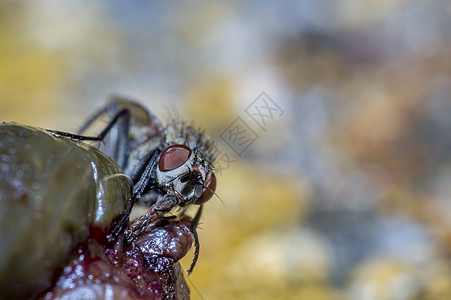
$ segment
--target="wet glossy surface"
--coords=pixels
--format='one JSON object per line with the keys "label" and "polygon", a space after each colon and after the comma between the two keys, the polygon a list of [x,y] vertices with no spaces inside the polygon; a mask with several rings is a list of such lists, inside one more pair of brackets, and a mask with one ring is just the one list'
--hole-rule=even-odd
{"label": "wet glossy surface", "polygon": [[185,216],[182,220],[161,221],[154,225],[148,226],[134,236],[132,240],[123,241],[123,236],[119,236],[112,244],[103,245],[96,242],[91,239],[79,246],[70,260],[70,262],[62,271],[54,286],[43,298],[48,299],[65,299],[77,297],[84,299],[189,299],[189,291],[179,264],[176,262],[185,255],[192,245],[192,235],[189,229],[191,225],[191,219]]}
{"label": "wet glossy surface", "polygon": [[55,268],[61,267],[71,254],[73,248],[88,237],[91,228],[95,227],[100,234],[105,233],[113,220],[125,210],[129,196],[129,182],[125,177],[117,175],[120,171],[116,164],[96,149],[85,144],[54,136],[39,129],[14,123],[0,124],[0,281],[2,285],[0,292],[0,298],[30,297],[36,291],[49,286]]}

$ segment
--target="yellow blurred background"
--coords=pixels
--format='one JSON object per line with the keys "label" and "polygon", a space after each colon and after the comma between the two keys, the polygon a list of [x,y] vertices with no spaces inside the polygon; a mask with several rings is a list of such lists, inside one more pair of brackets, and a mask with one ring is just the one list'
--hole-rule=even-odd
{"label": "yellow blurred background", "polygon": [[[201,253],[197,267],[189,278],[199,291],[191,287],[192,299],[398,299],[451,299],[451,81],[451,2],[444,0],[429,1],[409,0],[381,1],[332,0],[266,1],[78,1],[0,1],[0,119],[72,132],[113,93],[125,94],[139,100],[164,120],[166,108],[176,109],[185,120],[193,120],[215,139],[223,157],[218,178],[218,196],[206,204],[200,231]],[[227,130],[239,119],[255,140],[241,152],[226,143]],[[279,114],[270,115],[258,97],[263,93]],[[258,107],[266,117],[253,118],[249,111]],[[192,258],[191,254],[182,261],[186,270]]]}

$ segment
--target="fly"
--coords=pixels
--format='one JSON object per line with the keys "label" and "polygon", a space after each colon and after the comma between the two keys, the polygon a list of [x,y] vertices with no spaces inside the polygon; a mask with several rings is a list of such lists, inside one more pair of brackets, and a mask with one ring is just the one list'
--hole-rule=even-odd
{"label": "fly", "polygon": [[[202,210],[202,205],[215,194],[216,184],[213,163],[215,158],[212,141],[209,137],[190,124],[173,119],[164,127],[159,119],[137,102],[117,97],[113,97],[112,101],[93,115],[81,128],[77,134],[52,130],[48,130],[55,134],[83,141],[100,141],[100,149],[118,163],[125,174],[132,179],[132,194],[130,204],[121,220],[116,226],[110,238],[115,237],[120,231],[125,230],[132,208],[137,203],[151,207],[145,215],[138,217],[130,228],[126,232],[126,237],[132,240],[146,226],[153,223],[162,218],[174,208],[183,208],[190,204],[200,205],[192,224],[192,231],[195,238],[195,256],[187,274],[191,273],[197,261],[200,247],[196,230]],[[90,136],[84,135],[88,129],[94,126],[104,114],[110,117],[109,121],[98,136]]]}

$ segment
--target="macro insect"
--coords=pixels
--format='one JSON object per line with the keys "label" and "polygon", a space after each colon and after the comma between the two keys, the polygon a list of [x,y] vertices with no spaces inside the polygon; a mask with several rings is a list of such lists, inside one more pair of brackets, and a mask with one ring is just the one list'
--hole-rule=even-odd
{"label": "macro insect", "polygon": [[[191,234],[195,245],[195,256],[188,272],[193,271],[199,252],[199,245],[196,230],[202,210],[202,205],[215,194],[216,180],[212,163],[214,159],[213,146],[210,139],[191,125],[177,120],[172,120],[165,126],[150,112],[136,102],[120,98],[113,98],[105,107],[92,116],[76,134],[42,129],[15,123],[0,123],[0,297],[29,298],[48,287],[58,269],[63,267],[71,253],[81,253],[80,258],[97,256],[99,260],[114,256],[103,263],[110,267],[111,262],[119,262],[116,267],[131,266],[126,262],[134,259],[129,253],[139,253],[151,260],[139,263],[140,269],[115,278],[147,278],[147,284],[154,285],[153,274],[172,274],[178,268],[177,261],[186,254],[191,244]],[[135,202],[151,207],[147,213],[129,223],[129,216]],[[176,286],[187,286],[179,275],[176,279],[168,275],[162,284],[173,292]],[[200,205],[194,219],[184,216],[183,209],[190,204]],[[74,266],[90,268],[90,262],[80,262],[79,258],[73,258]],[[87,248],[73,248],[87,239],[92,240]],[[161,272],[151,271],[145,276],[143,266],[152,266]],[[99,141],[98,149],[84,141]],[[87,134],[99,128],[100,135],[92,136]],[[149,265],[149,261],[171,261],[163,264],[155,263]],[[99,120],[104,116],[109,118],[106,125]],[[94,275],[95,282],[101,279]],[[172,217],[176,212],[180,217]],[[160,244],[151,245],[158,240]],[[161,240],[162,233],[166,238]]]}
{"label": "macro insect", "polygon": [[[197,224],[202,212],[202,205],[215,194],[216,184],[213,163],[215,158],[213,144],[211,139],[192,125],[174,118],[164,127],[159,119],[137,102],[119,97],[112,97],[111,101],[87,120],[80,130],[75,134],[53,130],[48,130],[55,134],[82,141],[101,141],[100,149],[117,162],[125,174],[130,177],[133,186],[130,204],[123,217],[112,234],[113,236],[125,228],[132,209],[135,203],[151,207],[145,215],[138,218],[126,233],[131,240],[143,227],[160,219],[174,208],[183,208],[191,204],[200,205],[194,220],[192,229],[195,239],[195,256],[187,274],[191,273],[197,261],[200,247],[196,231]],[[85,136],[85,132],[105,115],[111,118],[98,136]]]}

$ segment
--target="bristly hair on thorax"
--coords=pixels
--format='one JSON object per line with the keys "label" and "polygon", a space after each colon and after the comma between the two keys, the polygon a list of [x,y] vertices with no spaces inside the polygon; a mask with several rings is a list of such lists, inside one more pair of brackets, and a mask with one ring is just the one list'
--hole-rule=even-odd
{"label": "bristly hair on thorax", "polygon": [[199,129],[194,124],[194,122],[187,122],[182,120],[177,112],[174,114],[168,115],[167,125],[164,129],[164,134],[163,143],[165,148],[171,145],[180,144],[190,147],[196,155],[207,162],[211,170],[215,169],[213,164],[216,158],[214,147],[214,143],[210,136],[206,135],[204,131]]}

